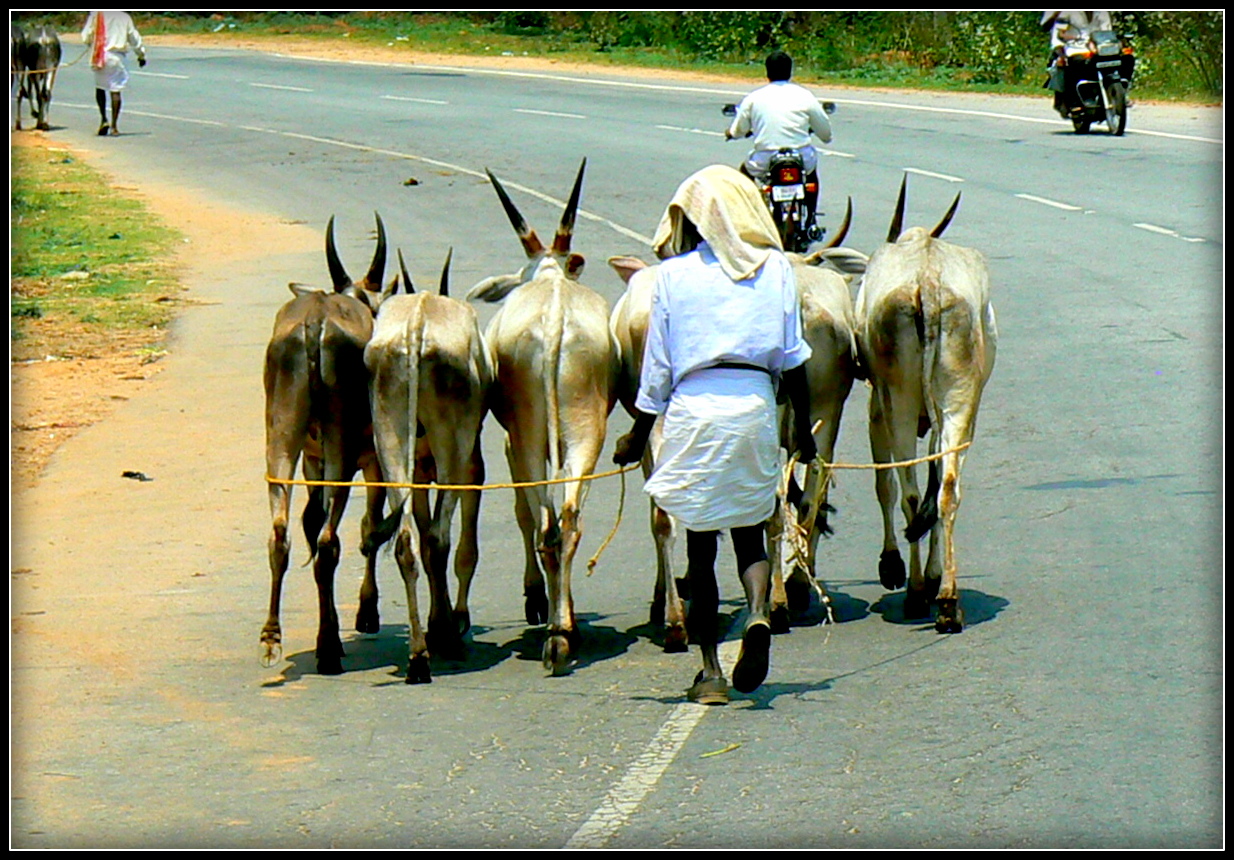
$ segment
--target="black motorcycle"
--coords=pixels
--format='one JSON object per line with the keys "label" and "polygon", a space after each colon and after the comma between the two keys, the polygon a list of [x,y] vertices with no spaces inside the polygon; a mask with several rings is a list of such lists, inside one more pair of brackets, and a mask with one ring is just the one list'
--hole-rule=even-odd
{"label": "black motorcycle", "polygon": [[[766,179],[759,183],[763,198],[769,209],[778,231],[785,251],[803,253],[808,250],[811,243],[822,238],[824,232],[816,223],[817,214],[810,203],[817,198],[818,190],[816,182],[808,180],[800,154],[795,149],[782,149],[771,155]],[[735,116],[738,105],[729,103],[723,106],[722,113],[727,116]],[[823,108],[829,114],[834,113],[836,108],[833,102],[823,102]]]}
{"label": "black motorcycle", "polygon": [[1126,37],[1120,38],[1112,31],[1095,31],[1088,38],[1066,44],[1062,55],[1057,63],[1062,72],[1063,83],[1062,104],[1058,106],[1060,115],[1071,120],[1076,134],[1087,134],[1093,122],[1105,123],[1111,134],[1120,136],[1125,133],[1127,121],[1127,93],[1131,86],[1135,61],[1134,52]]}

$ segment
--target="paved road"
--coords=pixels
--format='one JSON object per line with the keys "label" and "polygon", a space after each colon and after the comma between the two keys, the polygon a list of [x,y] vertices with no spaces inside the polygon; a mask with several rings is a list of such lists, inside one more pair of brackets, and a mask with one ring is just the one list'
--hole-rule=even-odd
{"label": "paved road", "polygon": [[[1127,137],[1075,136],[1038,100],[837,92],[836,138],[823,165],[825,210],[838,214],[850,194],[858,210],[850,244],[870,252],[884,236],[901,176],[909,172],[909,222],[934,223],[958,189],[965,197],[948,236],[990,256],[1001,334],[1000,355],[967,465],[957,540],[966,631],[946,638],[900,617],[901,597],[878,586],[879,523],[869,477],[843,476],[825,571],[842,623],[800,626],[776,640],[768,684],[720,710],[682,702],[697,657],[664,654],[646,620],[653,562],[637,480],[629,488],[624,522],[592,577],[576,577],[586,640],[580,667],[567,678],[546,678],[538,663],[540,633],[522,623],[519,550],[508,495],[487,496],[473,614],[477,627],[466,664],[442,664],[431,687],[404,686],[405,610],[393,559],[382,559],[383,632],[348,638],[344,676],[317,676],[312,655],[315,603],[309,572],[293,571],[284,594],[285,664],[265,670],[256,661],[267,586],[259,366],[271,319],[289,280],[325,284],[319,232],[335,213],[343,258],[357,270],[368,262],[372,212],[379,209],[419,283],[430,284],[451,245],[457,286],[520,266],[520,249],[482,173],[491,167],[540,231],[552,231],[580,158],[589,163],[576,245],[591,261],[585,279],[615,301],[622,284],[603,264],[609,254],[641,253],[675,184],[698,166],[741,156],[722,140],[719,106],[741,90],[657,80],[326,63],[234,52],[164,49],[133,79],[119,140],[96,140],[90,76],[78,67],[60,77],[52,136],[97,151],[105,167],[137,186],[150,179],[282,222],[267,255],[220,269],[202,258],[189,274],[194,295],[210,303],[187,313],[175,332],[176,349],[152,390],[65,447],[12,522],[12,844],[21,847],[1090,847],[1212,847],[1222,844],[1223,195],[1220,113],[1135,108]],[[616,483],[591,491],[580,558],[590,556],[617,516]],[[864,390],[848,403],[837,458],[866,463]],[[359,558],[345,556],[336,593],[343,619],[354,613]],[[484,442],[493,478],[506,475],[495,421]],[[740,588],[729,575],[722,595],[735,613]],[[343,540],[356,540],[359,505],[353,505]],[[155,476],[148,484],[121,480],[125,468]]]}

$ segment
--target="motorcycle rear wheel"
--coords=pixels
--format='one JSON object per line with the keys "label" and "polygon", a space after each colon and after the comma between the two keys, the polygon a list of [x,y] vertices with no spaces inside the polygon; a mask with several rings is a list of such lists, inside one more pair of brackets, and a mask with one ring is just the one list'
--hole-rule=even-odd
{"label": "motorcycle rear wheel", "polygon": [[1126,90],[1122,83],[1116,81],[1108,87],[1107,94],[1109,105],[1106,114],[1106,120],[1109,131],[1112,135],[1121,136],[1125,134],[1127,119]]}

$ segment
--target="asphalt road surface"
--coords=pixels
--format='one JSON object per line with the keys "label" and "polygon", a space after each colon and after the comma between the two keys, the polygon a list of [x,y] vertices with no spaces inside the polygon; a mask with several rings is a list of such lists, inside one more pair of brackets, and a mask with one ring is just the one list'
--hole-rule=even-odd
{"label": "asphalt road surface", "polygon": [[[850,194],[857,214],[847,244],[871,253],[886,234],[900,180],[908,172],[908,223],[933,225],[959,190],[964,199],[947,237],[989,256],[1000,331],[999,356],[966,465],[956,541],[966,630],[950,637],[902,616],[902,593],[885,593],[876,578],[881,531],[871,472],[843,473],[833,494],[835,534],[821,554],[840,623],[822,626],[817,613],[774,641],[770,678],[757,692],[710,710],[683,700],[699,657],[664,653],[646,617],[655,566],[639,479],[629,481],[621,527],[590,577],[583,568],[617,518],[619,481],[596,482],[587,499],[574,591],[585,643],[571,675],[547,678],[539,662],[541,632],[522,621],[521,551],[508,490],[486,495],[467,661],[435,664],[431,686],[404,685],[407,609],[392,555],[380,559],[383,630],[371,636],[345,631],[344,675],[315,673],[316,597],[298,531],[283,604],[285,662],[263,669],[258,644],[269,585],[260,372],[270,324],[290,281],[328,284],[319,237],[333,213],[344,262],[360,271],[371,257],[373,211],[379,211],[419,285],[432,285],[450,247],[457,295],[484,276],[517,270],[523,254],[483,173],[491,168],[541,235],[553,231],[581,158],[588,166],[574,247],[590,260],[583,279],[614,303],[624,286],[603,261],[612,254],[650,255],[649,238],[676,184],[701,165],[739,162],[742,144],[723,142],[720,106],[743,89],[663,79],[315,61],[234,51],[165,48],[132,77],[118,139],[96,139],[92,82],[83,63],[60,75],[51,136],[99,152],[101,164],[134,186],[157,182],[284,224],[289,240],[222,269],[203,255],[188,275],[196,305],[176,325],[173,352],[152,388],[62,448],[41,484],[11,516],[11,843],[14,847],[765,848],[1209,848],[1223,845],[1223,132],[1220,110],[1133,107],[1127,136],[1076,135],[1039,100],[819,90],[840,105],[822,166],[824,223],[833,229]],[[346,518],[336,598],[345,626],[354,614],[360,574],[358,490]],[[864,387],[847,404],[837,460],[868,464]],[[507,478],[498,425],[490,417],[483,438],[491,480]],[[741,593],[725,542],[719,561],[725,612],[736,616]],[[630,419],[615,412],[602,464]]]}

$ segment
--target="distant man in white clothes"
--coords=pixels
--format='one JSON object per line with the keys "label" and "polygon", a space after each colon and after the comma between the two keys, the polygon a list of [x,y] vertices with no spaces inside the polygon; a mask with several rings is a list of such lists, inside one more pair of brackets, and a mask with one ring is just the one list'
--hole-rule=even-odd
{"label": "distant man in white clothes", "polygon": [[[129,48],[135,51],[140,66],[144,67],[147,62],[141,37],[128,12],[116,10],[90,11],[82,32],[82,43],[91,46],[91,67],[95,75],[96,100],[101,118],[98,135],[118,135],[118,119],[121,109],[121,93],[128,81],[128,72],[123,61]],[[106,111],[110,96],[111,118],[109,123]]]}
{"label": "distant man in white clothes", "polygon": [[768,55],[764,63],[769,83],[746,96],[738,106],[736,115],[726,133],[726,139],[741,138],[753,134],[753,149],[742,166],[742,172],[761,182],[767,177],[769,159],[781,148],[796,149],[801,155],[808,182],[812,182],[815,189],[812,199],[808,200],[810,216],[807,220],[809,237],[816,240],[821,234],[815,223],[819,190],[817,167],[817,153],[812,142],[812,135],[825,144],[832,140],[832,131],[829,121],[818,99],[807,89],[791,82],[793,61],[787,53],[777,50]]}

